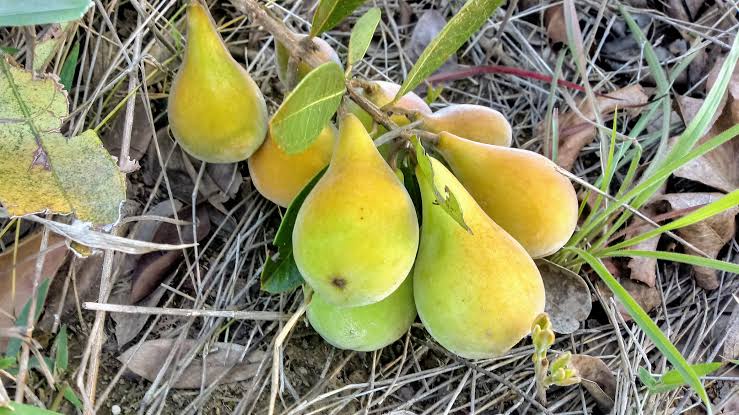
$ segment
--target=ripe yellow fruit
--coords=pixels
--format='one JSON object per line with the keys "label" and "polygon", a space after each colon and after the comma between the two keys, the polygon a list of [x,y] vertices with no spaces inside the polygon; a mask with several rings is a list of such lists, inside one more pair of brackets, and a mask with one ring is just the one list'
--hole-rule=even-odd
{"label": "ripe yellow fruit", "polygon": [[[364,95],[372,102],[376,105],[381,108],[391,102],[399,90],[401,86],[395,83],[386,81],[370,81],[369,87],[364,89]],[[430,115],[432,111],[426,102],[413,92],[409,92],[398,100],[393,106],[399,109],[416,113]],[[361,120],[367,131],[372,131],[374,122],[371,116],[359,106],[352,101],[347,102],[347,110],[353,113]],[[407,125],[410,121],[405,115],[399,114],[392,114],[391,119],[400,126]],[[376,137],[387,131],[383,127],[379,127],[378,131],[373,135]]]}
{"label": "ripe yellow fruit", "polygon": [[466,139],[483,143],[504,146],[510,146],[512,139],[512,130],[510,124],[500,112],[484,106],[468,104],[459,104],[446,107],[432,114],[426,114],[422,116],[423,123],[421,128],[435,133],[447,132]]}
{"label": "ripe yellow fruit", "polygon": [[266,105],[261,92],[246,70],[233,59],[216,30],[207,10],[195,1],[187,9],[187,41],[184,60],[173,82],[168,99],[168,117],[172,133],[184,150],[198,159],[213,163],[228,163],[241,161],[249,157],[263,143],[268,127],[268,117]]}
{"label": "ripe yellow fruit", "polygon": [[559,250],[569,239],[576,228],[578,215],[578,202],[575,190],[570,181],[556,171],[556,165],[541,155],[530,151],[478,143],[442,131],[437,147],[459,180],[489,216],[519,242],[533,258],[548,256]]}
{"label": "ripe yellow fruit", "polygon": [[366,352],[380,349],[394,342],[403,336],[409,329],[416,317],[416,311],[413,296],[413,288],[412,277],[408,276],[402,284],[391,294],[379,302],[359,307],[337,307],[323,300],[319,295],[315,292],[307,311],[307,317],[312,327],[329,343],[338,348]]}
{"label": "ripe yellow fruit", "polygon": [[[298,73],[288,73],[289,67],[290,52],[282,43],[276,42],[275,55],[277,74],[279,79],[286,87],[290,89],[295,86],[290,83],[296,84],[310,72],[313,68],[305,62],[301,61],[294,66]],[[336,52],[327,42],[320,38],[313,38],[312,41],[314,48],[312,54],[322,63],[333,61],[343,67],[341,60]],[[300,40],[304,38],[308,35],[299,35]]]}
{"label": "ripe yellow fruit", "polygon": [[418,224],[414,206],[404,187],[376,149],[372,140],[358,119],[351,113],[341,119],[339,138],[328,169],[307,197],[298,212],[293,232],[293,253],[298,269],[306,281],[323,300],[336,306],[351,307],[366,305],[382,300],[395,290],[410,272],[418,245]]}
{"label": "ripe yellow fruit", "polygon": [[324,128],[312,144],[301,153],[292,155],[283,152],[269,134],[262,146],[248,159],[248,166],[251,178],[257,190],[267,199],[282,207],[288,207],[295,197],[315,175],[329,163],[338,132],[334,126],[331,124]]}
{"label": "ripe yellow fruit", "polygon": [[429,179],[419,171],[418,175],[422,198],[423,222],[419,251],[414,269],[414,295],[418,313],[424,325],[433,338],[450,351],[465,358],[487,358],[503,354],[529,333],[533,321],[544,309],[545,292],[543,282],[536,266],[523,247],[487,216],[461,184],[438,160],[431,158],[436,189],[449,188],[458,200],[466,223],[473,232],[468,232],[456,222],[437,204]]}

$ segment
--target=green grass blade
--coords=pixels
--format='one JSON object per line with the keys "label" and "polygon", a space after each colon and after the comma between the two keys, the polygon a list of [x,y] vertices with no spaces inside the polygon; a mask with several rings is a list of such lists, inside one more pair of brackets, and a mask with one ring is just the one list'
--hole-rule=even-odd
{"label": "green grass blade", "polygon": [[595,255],[599,257],[645,257],[676,262],[693,265],[706,267],[731,273],[739,274],[739,265],[732,263],[693,255],[670,252],[658,251],[634,250],[619,250]]}
{"label": "green grass blade", "polygon": [[705,405],[708,415],[712,414],[711,404],[702,383],[693,369],[677,349],[641,307],[611,274],[605,267],[600,260],[584,250],[575,248],[574,251],[584,260],[588,263],[613,293],[628,313],[662,353],[698,395]]}

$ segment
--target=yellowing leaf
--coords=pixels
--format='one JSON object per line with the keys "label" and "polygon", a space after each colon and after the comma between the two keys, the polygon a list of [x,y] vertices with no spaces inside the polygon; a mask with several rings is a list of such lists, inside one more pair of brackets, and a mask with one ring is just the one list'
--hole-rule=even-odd
{"label": "yellowing leaf", "polygon": [[125,180],[114,160],[103,147],[96,133],[90,130],[71,138],[66,138],[59,132],[62,120],[68,115],[68,103],[66,94],[59,83],[51,78],[33,78],[32,74],[12,65],[6,57],[0,60],[0,167],[0,201],[12,216],[20,216],[45,211],[65,214],[74,213],[78,219],[96,224],[107,224],[117,222],[119,215],[119,206],[125,198]]}

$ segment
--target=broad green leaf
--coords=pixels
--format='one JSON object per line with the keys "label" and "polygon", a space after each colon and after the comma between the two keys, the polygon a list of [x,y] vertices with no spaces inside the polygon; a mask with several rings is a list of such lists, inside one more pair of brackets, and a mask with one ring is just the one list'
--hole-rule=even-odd
{"label": "broad green leaf", "polygon": [[353,65],[362,60],[365,54],[368,49],[373,36],[381,17],[381,13],[380,9],[375,7],[367,11],[356,23],[351,33],[349,44],[348,61],[349,65]]}
{"label": "broad green leaf", "polygon": [[[671,391],[685,385],[686,383],[679,371],[673,369],[667,372],[658,379],[652,375],[644,368],[640,368],[638,372],[638,377],[651,393],[663,393]],[[699,377],[705,376],[717,370],[722,366],[722,362],[712,362],[710,363],[702,363],[691,365],[692,368]]]}
{"label": "broad green leaf", "polygon": [[[40,316],[44,308],[45,301],[48,293],[48,289],[51,281],[50,279],[44,279],[37,288],[36,295],[35,317],[33,321],[36,322]],[[26,328],[32,299],[29,298],[16,318],[16,327]],[[6,353],[7,357],[15,357],[18,353],[21,347],[21,340],[17,338],[11,338],[8,342]]]}
{"label": "broad green leaf", "polygon": [[712,414],[711,404],[704,388],[697,374],[681,354],[641,307],[611,274],[599,260],[586,251],[575,248],[569,248],[587,262],[604,282],[623,306],[628,313],[672,365],[679,371],[682,376],[698,395],[705,405],[708,415]]}
{"label": "broad green leaf", "polygon": [[290,204],[276,233],[273,244],[278,248],[278,257],[275,261],[268,257],[265,263],[261,276],[261,288],[266,291],[274,294],[289,291],[299,286],[303,283],[303,279],[295,263],[292,253],[292,233],[298,212],[304,201],[307,196],[323,175],[327,169],[323,169],[306,185]]}
{"label": "broad green leaf", "polygon": [[0,59],[0,172],[0,201],[12,216],[19,216],[46,211],[63,214],[74,213],[79,220],[96,224],[110,224],[118,221],[120,204],[126,199],[125,178],[116,165],[115,161],[105,149],[96,133],[89,130],[76,137],[67,138],[60,134],[61,121],[68,116],[68,102],[61,86],[51,78],[33,78],[31,73],[14,66],[3,55]]}
{"label": "broad green leaf", "polygon": [[82,16],[92,4],[92,0],[4,0],[0,2],[0,27],[5,26],[24,26],[54,23],[76,20]]}
{"label": "broad green leaf", "polygon": [[8,407],[0,407],[0,415],[61,415],[60,413],[47,410],[35,407],[30,405],[22,404],[14,402],[10,402]]}
{"label": "broad green leaf", "polygon": [[436,187],[432,165],[430,160],[418,138],[414,136],[411,140],[415,147],[416,157],[420,171],[429,180],[438,204],[443,210],[465,230],[471,233],[473,232],[464,221],[463,212],[456,198],[449,188],[445,187],[445,195],[440,192]]}
{"label": "broad green leaf", "polygon": [[70,51],[64,63],[60,72],[60,82],[64,87],[67,92],[71,91],[72,85],[73,80],[78,60],[80,47],[79,42],[76,42]]}
{"label": "broad green leaf", "polygon": [[726,272],[739,274],[739,265],[732,263],[719,260],[692,255],[678,253],[659,251],[631,250],[627,250],[609,251],[611,250],[601,253],[597,253],[596,257],[646,257],[693,265],[702,266]]}
{"label": "broad green leaf", "polygon": [[308,148],[334,115],[340,103],[345,90],[344,75],[340,66],[334,62],[327,62],[312,70],[307,76],[303,78],[293,91],[288,95],[270,121],[270,134],[280,148],[288,154],[297,154]]}
{"label": "broad green leaf", "polygon": [[313,17],[311,30],[310,31],[310,36],[316,36],[331,29],[341,22],[344,18],[348,16],[357,8],[365,2],[365,0],[321,0]]}
{"label": "broad green leaf", "polygon": [[468,0],[459,12],[453,16],[436,37],[426,48],[416,62],[395,97],[395,101],[412,90],[437,69],[471,37],[474,33],[478,31],[503,0]]}
{"label": "broad green leaf", "polygon": [[55,353],[54,372],[58,375],[60,375],[66,371],[68,367],[68,343],[67,326],[63,324],[55,340]]}

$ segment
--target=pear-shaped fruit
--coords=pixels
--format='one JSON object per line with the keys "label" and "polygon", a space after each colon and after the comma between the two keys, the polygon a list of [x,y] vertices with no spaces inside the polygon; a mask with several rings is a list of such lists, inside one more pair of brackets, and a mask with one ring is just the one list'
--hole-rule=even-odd
{"label": "pear-shaped fruit", "polygon": [[347,114],[341,121],[339,137],[328,169],[305,200],[298,213],[293,232],[294,259],[301,274],[318,295],[330,304],[345,307],[355,307],[380,301],[394,291],[408,274],[413,264],[418,244],[418,222],[413,204],[403,185],[381,156],[360,121],[353,114]]}
{"label": "pear-shaped fruit", "polygon": [[294,198],[317,173],[329,163],[337,135],[337,129],[330,123],[321,132],[312,144],[306,149],[302,153],[291,155],[282,150],[269,135],[262,146],[248,159],[248,166],[251,178],[256,188],[262,196],[282,207],[288,207]]}
{"label": "pear-shaped fruit", "polygon": [[[381,108],[391,102],[395,97],[401,86],[395,83],[386,81],[370,81],[368,87],[364,88],[364,95],[372,102],[376,105]],[[398,100],[393,107],[406,111],[429,115],[433,113],[426,102],[413,92],[409,92]],[[369,114],[352,101],[348,101],[347,110],[353,113],[360,119],[367,130],[372,132],[373,128],[373,119]],[[401,126],[406,125],[410,122],[406,116],[401,114],[394,114],[390,117],[395,123]],[[377,136],[387,131],[383,127],[373,135]]]}
{"label": "pear-shaped fruit", "polygon": [[432,114],[421,115],[423,123],[421,128],[436,133],[445,131],[466,139],[483,143],[504,146],[510,146],[512,138],[512,132],[510,124],[500,112],[484,106],[468,104],[459,104],[446,107]]}
{"label": "pear-shaped fruit", "polygon": [[537,267],[521,245],[490,219],[454,176],[438,160],[431,158],[436,189],[449,188],[459,202],[466,223],[473,233],[468,232],[456,222],[438,205],[428,178],[419,172],[418,176],[422,199],[423,221],[419,251],[414,270],[414,296],[419,316],[429,333],[444,347],[457,355],[467,358],[486,358],[503,354],[530,332],[530,327],[536,316],[544,310],[544,286]]}
{"label": "pear-shaped fruit", "polygon": [[216,30],[207,10],[194,1],[188,6],[187,19],[187,41],[184,60],[173,82],[168,99],[168,116],[171,130],[183,149],[200,160],[215,163],[228,163],[241,161],[249,157],[264,141],[268,126],[267,108],[261,92],[246,70],[233,59]]}
{"label": "pear-shaped fruit", "polygon": [[396,341],[406,333],[415,319],[416,311],[413,296],[413,288],[412,277],[408,276],[405,280],[392,294],[380,301],[372,304],[356,307],[338,307],[323,300],[319,295],[315,293],[307,310],[307,317],[312,327],[329,343],[338,348],[359,351],[372,351],[380,349]]}
{"label": "pear-shaped fruit", "polygon": [[478,143],[442,131],[436,148],[446,159],[454,173],[483,209],[493,220],[523,245],[532,257],[543,257],[556,252],[569,240],[576,227],[578,215],[578,203],[575,190],[569,180],[557,172],[554,163],[539,154],[530,151]]}
{"label": "pear-shaped fruit", "polygon": [[[312,70],[312,67],[305,62],[299,61],[295,67],[296,73],[288,73],[290,54],[289,50],[281,43],[277,41],[276,46],[275,55],[277,74],[279,79],[287,88],[291,89],[304,77]],[[312,54],[322,63],[333,61],[343,67],[341,60],[336,52],[327,42],[322,39],[314,37],[312,40],[313,46]],[[308,35],[298,35],[299,40],[304,38]]]}

